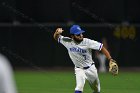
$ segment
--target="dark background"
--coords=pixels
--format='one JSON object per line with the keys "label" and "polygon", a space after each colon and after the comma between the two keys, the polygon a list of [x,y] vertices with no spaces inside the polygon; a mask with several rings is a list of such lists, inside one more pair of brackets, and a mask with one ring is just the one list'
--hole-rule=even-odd
{"label": "dark background", "polygon": [[[62,45],[57,43],[53,38],[53,33],[57,27],[62,27],[66,31],[62,34],[68,36],[69,32],[69,27],[73,24],[79,24],[86,31],[85,36],[100,42],[103,37],[107,38],[110,52],[113,58],[117,60],[120,66],[125,67],[133,67],[140,66],[139,58],[140,46],[139,42],[140,42],[139,36],[140,34],[140,25],[139,27],[140,20],[139,15],[140,17],[140,11],[139,13],[140,8],[138,0],[1,0],[0,3],[0,51],[10,59],[11,64],[15,67],[34,67],[38,66],[45,67],[53,67],[58,66],[69,67],[73,66],[73,65],[67,53],[67,51]],[[113,33],[118,32],[119,37]],[[135,28],[132,31],[131,27]],[[93,55],[95,52],[93,50]]]}
{"label": "dark background", "polygon": [[21,22],[31,22],[31,20],[27,19],[19,14],[20,13],[16,12],[12,9],[10,8],[13,8],[23,14],[29,17],[30,18],[34,19],[38,22],[44,23],[53,22],[65,22],[72,21],[88,23],[90,22],[92,23],[96,23],[100,21],[98,19],[94,19],[90,16],[82,11],[80,11],[79,6],[87,10],[101,18],[102,18],[108,22],[115,23],[119,23],[123,21],[128,21],[132,23],[139,23],[140,21],[139,16],[140,14],[139,9],[140,11],[139,2],[140,4],[139,0],[96,0],[1,0],[0,3],[0,9],[1,13],[0,18],[0,22],[11,22],[16,19],[17,20]]}

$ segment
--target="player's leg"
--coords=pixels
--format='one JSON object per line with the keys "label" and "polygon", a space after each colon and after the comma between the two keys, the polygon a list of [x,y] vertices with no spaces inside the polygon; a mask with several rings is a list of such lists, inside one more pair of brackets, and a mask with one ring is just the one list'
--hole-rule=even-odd
{"label": "player's leg", "polygon": [[100,93],[100,83],[99,79],[98,79],[93,82],[95,83],[90,83],[90,85],[94,92],[92,93]]}
{"label": "player's leg", "polygon": [[82,93],[85,83],[86,78],[85,75],[84,70],[79,68],[75,68],[76,82],[76,84],[75,93]]}
{"label": "player's leg", "polygon": [[97,70],[95,66],[94,65],[92,66],[88,69],[86,71],[86,76],[90,86],[94,92],[92,93],[100,93],[100,82],[98,76]]}
{"label": "player's leg", "polygon": [[100,93],[100,83],[99,79],[94,80],[96,81],[88,80],[88,81],[91,88],[94,92],[92,93]]}

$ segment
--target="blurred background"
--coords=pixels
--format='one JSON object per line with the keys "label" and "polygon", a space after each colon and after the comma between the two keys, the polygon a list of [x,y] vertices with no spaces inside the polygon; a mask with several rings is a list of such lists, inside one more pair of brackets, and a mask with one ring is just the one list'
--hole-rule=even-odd
{"label": "blurred background", "polygon": [[[140,29],[139,25],[140,21],[140,13],[139,0],[118,0],[116,1],[108,0],[107,1],[101,0],[45,0],[2,0],[0,2],[0,51],[4,54],[10,59],[11,63],[15,68],[20,67],[27,67],[32,68],[31,65],[35,65],[41,67],[53,67],[57,66],[68,67],[74,67],[67,53],[67,50],[61,45],[54,41],[53,36],[54,31],[57,27],[61,27],[65,30],[64,35],[69,35],[69,27],[73,24],[78,24],[86,31],[85,36],[98,41],[102,43],[102,38],[106,38],[108,46],[108,50],[109,50],[113,58],[116,59],[121,67],[140,67],[139,57],[140,47],[139,41]],[[98,61],[96,58],[96,56],[94,61]]]}
{"label": "blurred background", "polygon": [[[69,27],[74,24],[79,24],[83,30],[85,30],[84,36],[98,41],[102,43],[104,38],[106,41],[107,48],[110,52],[112,56],[118,63],[121,69],[127,68],[127,70],[138,70],[139,72],[140,66],[139,55],[140,51],[139,46],[140,48],[140,11],[139,0],[0,0],[0,49],[1,53],[5,55],[9,59],[11,64],[14,69],[24,69],[39,70],[61,68],[63,71],[63,68],[73,68],[73,65],[67,53],[67,50],[62,45],[57,43],[53,38],[53,33],[57,27],[61,27],[65,30],[63,35],[68,36],[69,34]],[[100,65],[99,61],[101,60],[97,56],[100,54],[93,50],[93,59],[96,63],[98,69]]]}

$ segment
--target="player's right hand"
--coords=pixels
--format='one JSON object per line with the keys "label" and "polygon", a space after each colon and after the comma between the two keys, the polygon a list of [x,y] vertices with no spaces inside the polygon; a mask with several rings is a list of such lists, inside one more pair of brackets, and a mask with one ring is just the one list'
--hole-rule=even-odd
{"label": "player's right hand", "polygon": [[61,28],[57,28],[56,30],[57,34],[61,34],[64,30]]}

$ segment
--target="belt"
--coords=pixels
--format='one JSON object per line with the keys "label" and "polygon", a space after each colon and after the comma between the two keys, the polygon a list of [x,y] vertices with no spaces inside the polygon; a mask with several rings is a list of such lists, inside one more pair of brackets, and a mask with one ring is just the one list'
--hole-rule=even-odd
{"label": "belt", "polygon": [[[91,67],[94,63],[92,63],[91,66],[84,67],[81,69],[87,69]],[[81,67],[76,67],[79,68]]]}

